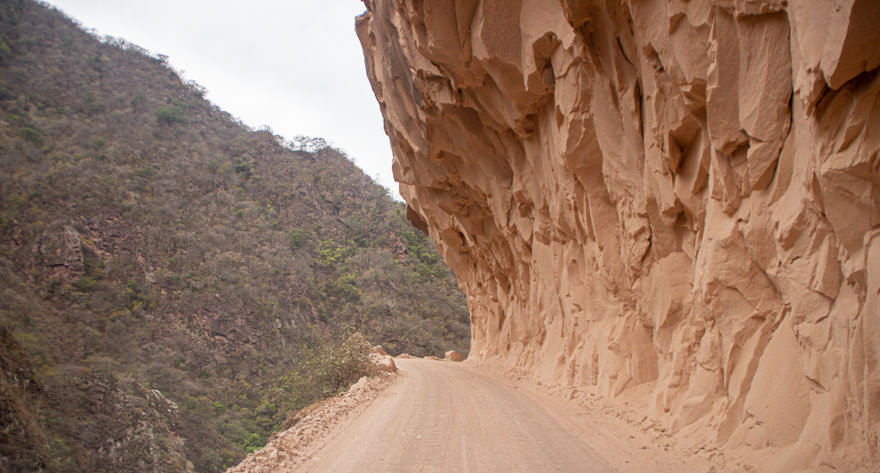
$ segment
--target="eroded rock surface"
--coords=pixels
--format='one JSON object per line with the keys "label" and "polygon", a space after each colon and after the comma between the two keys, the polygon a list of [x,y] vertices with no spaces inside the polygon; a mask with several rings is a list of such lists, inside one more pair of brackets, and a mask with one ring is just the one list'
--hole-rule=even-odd
{"label": "eroded rock surface", "polygon": [[366,64],[394,151],[394,170],[412,222],[432,235],[467,294],[472,320],[471,358],[498,360],[547,382],[584,387],[612,399],[646,385],[651,416],[674,431],[687,431],[695,443],[780,450],[773,458],[772,472],[827,466],[853,472],[877,462],[880,427],[880,79],[880,2],[869,0],[588,1],[574,0],[370,0],[356,27],[365,51]]}

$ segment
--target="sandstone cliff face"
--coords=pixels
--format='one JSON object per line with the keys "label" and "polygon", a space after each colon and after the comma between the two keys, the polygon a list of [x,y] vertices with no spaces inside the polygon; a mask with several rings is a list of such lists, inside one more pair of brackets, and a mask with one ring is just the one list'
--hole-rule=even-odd
{"label": "sandstone cliff face", "polygon": [[644,401],[653,417],[675,430],[692,433],[695,441],[735,447],[778,448],[773,472],[826,465],[846,469],[876,461],[880,436],[880,79],[880,2],[869,0],[735,0],[719,1],[651,0],[370,0],[356,27],[365,51],[366,64],[395,154],[394,170],[413,222],[430,232],[467,293],[472,324],[471,357],[499,360],[552,383],[586,387],[611,398],[636,390],[651,393]]}

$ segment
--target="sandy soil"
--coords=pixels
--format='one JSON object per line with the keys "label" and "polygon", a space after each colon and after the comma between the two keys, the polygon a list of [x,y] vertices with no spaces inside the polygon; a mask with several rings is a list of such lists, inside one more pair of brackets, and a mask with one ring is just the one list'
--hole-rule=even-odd
{"label": "sandy soil", "polygon": [[400,372],[390,385],[363,411],[339,423],[339,428],[298,454],[302,460],[294,471],[319,472],[596,472],[724,472],[720,461],[679,453],[672,444],[657,443],[655,438],[610,413],[586,408],[580,402],[564,400],[525,380],[515,380],[502,376],[486,365],[415,359],[396,359]]}

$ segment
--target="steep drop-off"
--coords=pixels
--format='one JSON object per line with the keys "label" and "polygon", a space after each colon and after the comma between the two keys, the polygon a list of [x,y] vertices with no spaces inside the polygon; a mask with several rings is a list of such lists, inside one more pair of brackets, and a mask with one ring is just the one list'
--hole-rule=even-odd
{"label": "steep drop-off", "polygon": [[357,24],[367,67],[395,154],[394,170],[412,222],[432,235],[467,294],[472,324],[471,357],[497,360],[551,383],[586,388],[610,399],[637,392],[650,416],[673,431],[688,433],[692,443],[777,452],[766,466],[770,472],[830,467],[853,472],[876,463],[880,436],[880,156],[880,48],[880,4],[871,0],[787,1],[371,0]]}

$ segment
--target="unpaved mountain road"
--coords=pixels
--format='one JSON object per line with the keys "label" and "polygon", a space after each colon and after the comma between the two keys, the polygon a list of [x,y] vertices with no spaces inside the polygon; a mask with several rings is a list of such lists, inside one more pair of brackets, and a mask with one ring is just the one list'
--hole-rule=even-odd
{"label": "unpaved mountain road", "polygon": [[416,359],[397,359],[399,374],[393,384],[363,412],[343,424],[332,434],[312,447],[299,471],[345,473],[480,472],[588,472],[592,473],[650,471],[706,472],[708,468],[705,462],[684,461],[666,452],[638,444],[640,439],[618,432],[611,434],[609,429],[619,429],[601,418],[596,424],[586,410],[495,374],[486,368],[470,364]]}

